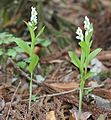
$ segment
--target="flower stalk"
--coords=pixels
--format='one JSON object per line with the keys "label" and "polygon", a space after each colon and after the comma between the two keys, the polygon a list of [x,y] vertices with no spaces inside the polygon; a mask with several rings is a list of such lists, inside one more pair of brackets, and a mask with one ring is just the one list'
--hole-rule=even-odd
{"label": "flower stalk", "polygon": [[69,51],[68,53],[71,59],[71,61],[75,66],[79,68],[81,78],[80,79],[80,84],[79,99],[79,109],[78,120],[81,120],[82,106],[82,102],[84,91],[85,82],[86,80],[94,75],[94,73],[90,72],[87,71],[87,68],[91,60],[95,58],[97,54],[101,51],[101,48],[98,48],[92,52],[91,51],[92,39],[93,31],[93,27],[92,23],[90,23],[89,19],[86,15],[85,17],[84,24],[85,34],[83,34],[82,30],[79,26],[76,32],[77,36],[75,37],[80,40],[79,45],[81,49],[81,55],[80,60],[77,56],[73,51]]}
{"label": "flower stalk", "polygon": [[35,7],[31,7],[31,17],[29,22],[23,21],[25,22],[30,33],[31,39],[31,43],[29,47],[29,44],[26,42],[25,42],[22,40],[15,41],[17,45],[23,49],[29,56],[30,60],[29,67],[28,69],[31,77],[29,91],[29,111],[31,108],[32,92],[32,82],[34,70],[39,61],[39,56],[34,53],[35,44],[36,46],[38,41],[39,43],[38,38],[43,32],[44,31],[44,27],[39,31],[37,35],[36,36],[35,31],[37,27],[36,24],[37,26],[37,12]]}
{"label": "flower stalk", "polygon": [[32,85],[33,73],[31,73],[31,77],[30,84],[29,94],[30,92],[29,99],[29,111],[31,109],[31,105],[32,93]]}

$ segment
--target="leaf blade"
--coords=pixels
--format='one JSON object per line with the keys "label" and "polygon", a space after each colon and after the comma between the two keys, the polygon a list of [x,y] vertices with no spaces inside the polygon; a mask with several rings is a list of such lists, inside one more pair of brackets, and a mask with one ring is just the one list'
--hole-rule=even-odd
{"label": "leaf blade", "polygon": [[97,53],[98,55],[99,53],[102,49],[101,48],[97,48],[97,49],[90,53],[88,57],[86,59],[85,63],[85,67],[87,67],[90,61],[95,57],[96,57]]}
{"label": "leaf blade", "polygon": [[22,40],[17,40],[15,41],[17,45],[23,49],[24,51],[25,52],[31,56],[31,49],[27,43]]}
{"label": "leaf blade", "polygon": [[71,61],[75,66],[79,68],[80,66],[80,61],[76,54],[74,52],[70,51],[68,53],[71,59]]}
{"label": "leaf blade", "polygon": [[45,28],[45,26],[43,27],[42,28],[39,32],[36,37],[37,38],[42,34]]}
{"label": "leaf blade", "polygon": [[31,74],[34,70],[37,64],[38,64],[39,58],[37,55],[33,54],[31,57],[31,61],[29,65],[29,71]]}
{"label": "leaf blade", "polygon": [[93,72],[89,72],[84,76],[84,80],[86,80],[93,76],[95,74]]}

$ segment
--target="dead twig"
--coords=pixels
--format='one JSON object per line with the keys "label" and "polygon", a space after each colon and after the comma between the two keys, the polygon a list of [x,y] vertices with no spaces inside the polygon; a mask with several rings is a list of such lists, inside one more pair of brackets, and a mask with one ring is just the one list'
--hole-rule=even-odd
{"label": "dead twig", "polygon": [[14,99],[19,87],[20,87],[21,83],[20,81],[12,97],[9,107],[8,113],[6,119],[7,120],[8,120],[8,119],[11,109],[12,104]]}
{"label": "dead twig", "polygon": [[[57,93],[45,95],[37,97],[36,98],[37,100],[43,98],[48,97],[52,97],[66,94],[74,92],[80,89],[81,88],[75,88],[77,89],[68,90],[70,91],[65,91]],[[91,87],[83,88],[87,90],[88,89],[92,89],[96,88],[101,87],[104,85],[102,84],[100,85],[99,85],[95,87]],[[32,108],[36,103],[37,101],[31,106]]]}

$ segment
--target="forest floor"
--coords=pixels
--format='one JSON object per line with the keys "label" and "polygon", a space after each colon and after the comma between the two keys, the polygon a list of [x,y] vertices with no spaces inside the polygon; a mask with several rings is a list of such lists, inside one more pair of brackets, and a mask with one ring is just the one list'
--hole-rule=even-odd
{"label": "forest floor", "polygon": [[[41,57],[40,62],[40,67],[38,67],[39,76],[35,76],[33,80],[33,95],[31,107],[30,111],[28,110],[29,94],[29,82],[30,78],[27,73],[28,72],[18,67],[13,59],[9,58],[5,66],[5,70],[2,69],[2,65],[0,65],[0,120],[76,120],[76,115],[78,111],[79,95],[79,71],[75,66],[70,63],[70,59],[67,52],[70,48],[70,46],[62,48],[62,50],[59,46],[58,48],[54,41],[50,47],[52,49],[52,53],[44,57]],[[73,26],[72,23],[76,26],[82,25],[81,16],[89,15],[94,25],[95,32],[94,35],[94,44],[93,49],[97,47],[103,48],[102,52],[96,57],[97,61],[101,64],[101,68],[100,68],[102,72],[96,76],[86,81],[85,88],[89,88],[90,91],[84,95],[83,100],[83,104],[82,115],[81,120],[111,120],[111,31],[111,12],[110,8],[111,2],[107,0],[101,1],[99,4],[96,0],[89,8],[86,4],[82,3],[77,3],[72,5],[70,4],[74,2],[71,0],[64,6],[64,4],[58,0],[59,4],[56,0],[53,0],[53,2],[49,4],[52,8],[55,3],[60,5],[52,9],[58,10],[57,11],[57,20],[60,20],[60,15],[66,20]],[[71,37],[71,33],[69,31],[65,31],[62,33]],[[74,51],[80,56],[80,50],[76,47]],[[48,74],[42,78],[40,74],[44,72]],[[57,7],[61,7],[61,11],[58,12],[59,9]],[[54,35],[49,38],[53,39]],[[95,67],[90,65],[89,68]],[[100,13],[99,8],[102,9]],[[91,16],[90,13],[93,13]],[[93,16],[95,12],[96,14]]]}

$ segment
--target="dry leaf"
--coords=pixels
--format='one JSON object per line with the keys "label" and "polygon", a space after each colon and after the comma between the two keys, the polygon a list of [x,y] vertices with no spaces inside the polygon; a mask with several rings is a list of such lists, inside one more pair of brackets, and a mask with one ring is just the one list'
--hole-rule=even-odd
{"label": "dry leaf", "polygon": [[[78,111],[73,109],[69,111],[71,112],[71,114],[69,118],[69,120],[79,120],[77,119],[78,113]],[[83,112],[81,115],[81,120],[87,120],[92,117],[92,114],[89,112]]]}
{"label": "dry leaf", "polygon": [[106,120],[107,116],[107,114],[101,114],[98,118],[97,120]]}
{"label": "dry leaf", "polygon": [[75,115],[71,113],[69,117],[69,120],[76,120]]}
{"label": "dry leaf", "polygon": [[91,117],[91,113],[89,112],[84,112],[83,114],[82,112],[81,119],[82,120],[87,120]]}
{"label": "dry leaf", "polygon": [[46,120],[56,120],[55,113],[54,111],[50,111],[46,113]]}
{"label": "dry leaf", "polygon": [[54,83],[50,84],[51,87],[60,89],[61,90],[69,90],[79,88],[79,84],[78,83],[70,82],[68,83]]}

